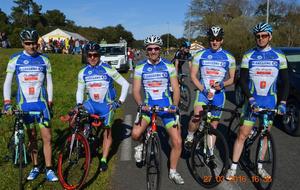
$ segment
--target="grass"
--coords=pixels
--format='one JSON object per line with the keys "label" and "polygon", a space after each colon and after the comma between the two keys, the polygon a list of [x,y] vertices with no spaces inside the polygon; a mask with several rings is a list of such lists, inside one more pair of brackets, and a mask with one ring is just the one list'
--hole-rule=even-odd
{"label": "grass", "polygon": [[[81,56],[76,55],[48,54],[51,62],[54,91],[54,117],[51,122],[52,124],[53,158],[55,169],[57,164],[58,151],[63,141],[62,137],[68,129],[68,126],[59,120],[59,116],[66,114],[69,110],[75,106],[77,82],[77,76],[80,69],[83,65],[81,63]],[[0,189],[17,189],[18,175],[18,168],[14,167],[11,161],[4,160],[3,157],[10,154],[6,146],[11,134],[11,130],[13,126],[13,117],[2,117],[0,120],[0,150],[1,154],[0,161]],[[118,145],[114,144],[114,152],[109,161],[109,167],[108,171],[98,174],[99,159],[97,157],[93,159],[87,181],[88,185],[86,189],[95,189],[104,190],[111,189],[110,184],[111,177],[114,167],[114,163],[116,159],[115,155]],[[0,49],[0,93],[2,94],[3,83],[5,78],[6,72],[5,72],[9,58],[12,54],[22,50],[20,49]],[[37,179],[32,182],[25,182],[25,189],[62,189],[60,182],[54,183],[45,182],[44,177],[44,172]],[[24,176],[27,176],[32,166],[31,163],[24,169]],[[122,110],[116,110],[115,119],[123,117]],[[16,85],[13,83],[12,92],[12,99],[14,99],[16,95]],[[0,106],[3,107],[3,98],[1,94]],[[39,160],[40,164],[43,164],[43,155],[41,154],[42,159]],[[120,89],[118,85],[116,85],[118,93],[120,93]],[[41,150],[41,139],[39,142],[39,147]],[[113,134],[115,130],[117,126],[113,128]],[[124,78],[128,77],[127,73]]]}

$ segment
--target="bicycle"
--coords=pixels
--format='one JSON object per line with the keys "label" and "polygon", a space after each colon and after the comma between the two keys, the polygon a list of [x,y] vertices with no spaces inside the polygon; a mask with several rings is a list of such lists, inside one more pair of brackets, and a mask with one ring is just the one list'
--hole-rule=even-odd
{"label": "bicycle", "polygon": [[[93,147],[94,137],[99,134],[99,129],[103,127],[103,119],[97,115],[89,114],[84,108],[80,108],[77,110],[70,111],[67,116],[62,116],[61,120],[65,122],[68,121],[69,123],[69,128],[71,132],[66,138],[59,153],[58,160],[58,174],[61,185],[66,189],[79,189],[83,186],[88,175],[90,166],[91,158],[91,149],[96,147]],[[93,134],[93,128],[97,132]]]}
{"label": "bicycle", "polygon": [[[19,189],[22,190],[23,188],[23,169],[28,163],[27,157],[28,157],[26,148],[25,143],[25,124],[24,117],[27,116],[41,116],[40,120],[41,118],[42,120],[42,113],[38,111],[24,111],[16,109],[14,109],[10,112],[15,116],[14,129],[11,138],[8,144],[8,147],[11,152],[12,157],[13,161],[14,164],[19,167],[19,183],[18,181]],[[4,111],[0,111],[0,116],[5,115],[9,115],[9,113]]]}
{"label": "bicycle", "polygon": [[[249,176],[251,176],[251,180],[258,189],[270,189],[273,183],[274,178],[275,174],[276,158],[275,146],[273,138],[268,128],[269,128],[270,122],[274,120],[275,115],[278,111],[277,109],[273,109],[259,108],[257,114],[258,114],[259,122],[260,123],[256,131],[248,137],[245,142],[243,151],[239,163],[242,169],[247,171]],[[261,178],[258,173],[258,165],[259,163],[263,164],[263,167],[267,172],[270,176],[270,178]],[[263,149],[265,149],[266,153],[263,153]],[[254,150],[255,154],[251,154]],[[251,145],[256,145],[256,149],[254,146]]]}
{"label": "bicycle", "polygon": [[[138,117],[137,115],[138,121],[135,123],[140,123],[142,118],[142,113],[152,113],[151,120],[151,122],[143,134],[142,143],[143,143],[142,158],[141,166],[145,166],[146,164],[146,172],[147,190],[158,190],[160,186],[161,170],[161,146],[159,137],[157,131],[157,127],[158,127],[156,122],[157,118],[157,113],[159,112],[174,113],[174,110],[172,110],[168,107],[150,106],[139,106],[138,111]],[[178,123],[179,120],[179,115],[176,115],[176,119]],[[175,113],[177,113],[178,114],[179,113],[175,111]]]}
{"label": "bicycle", "polygon": [[[207,105],[202,106],[204,110],[200,114],[201,118],[200,125],[198,129],[194,135],[194,140],[191,149],[191,155],[189,161],[191,171],[194,178],[199,184],[206,188],[211,188],[216,186],[224,180],[229,164],[229,150],[227,142],[221,132],[211,126],[212,116],[212,111],[219,111],[234,112],[234,110],[222,108],[212,105],[211,100]],[[216,136],[215,146],[210,149],[208,145],[212,143],[212,135]]]}
{"label": "bicycle", "polygon": [[189,76],[186,74],[183,73],[179,74],[179,80],[180,96],[180,101],[178,106],[180,109],[181,110],[188,111],[191,103],[191,93],[190,89],[184,82],[184,78]]}

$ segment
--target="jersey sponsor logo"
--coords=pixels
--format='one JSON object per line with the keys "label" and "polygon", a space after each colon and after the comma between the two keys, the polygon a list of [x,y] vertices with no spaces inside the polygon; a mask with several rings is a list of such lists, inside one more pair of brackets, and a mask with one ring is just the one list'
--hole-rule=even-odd
{"label": "jersey sponsor logo", "polygon": [[147,83],[148,86],[151,87],[158,87],[162,86],[162,82],[160,81],[155,81]]}
{"label": "jersey sponsor logo", "polygon": [[160,78],[164,78],[168,77],[168,74],[165,72],[161,72],[163,73],[155,73],[143,74],[143,78],[146,79],[151,79]]}
{"label": "jersey sponsor logo", "polygon": [[265,89],[266,87],[266,81],[260,81],[260,87],[261,89]]}
{"label": "jersey sponsor logo", "polygon": [[270,61],[264,60],[258,61],[252,60],[251,62],[253,66],[272,66],[277,67],[278,66],[278,62],[276,61]]}
{"label": "jersey sponsor logo", "polygon": [[89,76],[85,77],[86,82],[87,81],[102,80],[106,80],[107,78],[107,76],[105,75],[99,75],[95,76]]}
{"label": "jersey sponsor logo", "polygon": [[206,74],[209,75],[214,75],[218,76],[220,74],[219,70],[213,69],[206,69]]}
{"label": "jersey sponsor logo", "polygon": [[226,63],[225,61],[221,61],[211,60],[203,60],[202,63],[203,66],[214,66],[225,67]]}
{"label": "jersey sponsor logo", "polygon": [[24,67],[19,67],[19,71],[24,72],[31,72],[29,71],[39,72],[43,71],[43,67],[31,66],[28,66]]}
{"label": "jersey sponsor logo", "polygon": [[89,85],[89,87],[94,88],[101,87],[103,85],[100,83],[93,83]]}
{"label": "jersey sponsor logo", "polygon": [[261,60],[263,58],[260,54],[259,56],[258,54],[257,59]]}
{"label": "jersey sponsor logo", "polygon": [[38,80],[38,76],[36,75],[24,75],[24,79],[23,77],[24,81],[37,81]]}
{"label": "jersey sponsor logo", "polygon": [[150,67],[146,69],[148,70],[147,71],[151,72],[152,70],[152,68]]}
{"label": "jersey sponsor logo", "polygon": [[95,94],[93,95],[95,100],[99,100],[100,99],[100,95],[99,94]]}
{"label": "jersey sponsor logo", "polygon": [[271,75],[273,73],[270,71],[257,71],[256,74],[261,75]]}
{"label": "jersey sponsor logo", "polygon": [[23,63],[24,64],[29,64],[29,61],[28,60],[24,60]]}
{"label": "jersey sponsor logo", "polygon": [[91,75],[92,73],[92,71],[88,71],[88,74]]}
{"label": "jersey sponsor logo", "polygon": [[35,88],[33,87],[29,87],[28,90],[29,91],[29,95],[34,95],[35,93]]}
{"label": "jersey sponsor logo", "polygon": [[211,59],[213,58],[212,55],[207,55],[209,56],[206,58]]}

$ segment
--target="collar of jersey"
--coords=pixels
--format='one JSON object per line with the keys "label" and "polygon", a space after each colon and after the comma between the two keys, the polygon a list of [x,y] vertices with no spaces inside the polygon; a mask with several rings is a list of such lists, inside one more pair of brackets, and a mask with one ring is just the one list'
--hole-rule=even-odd
{"label": "collar of jersey", "polygon": [[103,62],[100,60],[99,63],[98,63],[94,66],[92,66],[92,65],[88,63],[88,66],[92,68],[99,66],[101,66]]}
{"label": "collar of jersey", "polygon": [[218,52],[222,51],[222,47],[221,47],[217,50],[216,51],[211,48],[209,48],[211,52],[215,53]]}
{"label": "collar of jersey", "polygon": [[39,53],[37,53],[33,55],[28,54],[25,50],[23,50],[23,54],[25,54],[26,56],[33,57],[37,57],[35,56]]}
{"label": "collar of jersey", "polygon": [[257,46],[257,50],[263,52],[270,51],[271,50],[271,46],[269,44],[267,47],[263,48],[261,48]]}
{"label": "collar of jersey", "polygon": [[158,63],[156,64],[151,63],[149,60],[150,59],[147,59],[147,63],[151,65],[157,65],[163,60],[160,58]]}

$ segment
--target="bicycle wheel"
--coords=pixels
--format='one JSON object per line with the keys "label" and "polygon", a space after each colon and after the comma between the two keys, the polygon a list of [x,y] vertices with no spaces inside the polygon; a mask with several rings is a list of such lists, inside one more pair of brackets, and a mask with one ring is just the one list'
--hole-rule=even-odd
{"label": "bicycle wheel", "polygon": [[182,83],[180,87],[180,98],[179,107],[181,110],[188,111],[191,103],[191,94],[190,90],[188,86]]}
{"label": "bicycle wheel", "polygon": [[66,141],[65,141],[59,154],[58,163],[58,174],[61,185],[66,189],[80,189],[84,183],[88,175],[90,164],[90,151],[89,144],[86,138],[82,134],[78,133],[74,133],[67,137]]}
{"label": "bicycle wheel", "polygon": [[161,147],[158,135],[156,134],[158,133],[154,133],[153,136],[149,137],[146,147],[146,176],[147,186],[147,190],[158,190],[160,185],[161,163]]}
{"label": "bicycle wheel", "polygon": [[[259,140],[257,145],[256,154],[256,161],[255,166],[257,170],[258,166],[258,162],[262,164],[263,168],[271,177],[272,178],[264,178],[264,179],[260,177],[259,178],[257,185],[259,189],[270,189],[273,183],[274,178],[275,174],[275,168],[276,164],[275,159],[276,158],[275,151],[275,145],[272,136],[268,133],[265,137],[260,135]],[[263,147],[265,147],[266,151],[267,152],[263,153]],[[257,171],[256,175],[259,176],[258,172],[259,171]]]}
{"label": "bicycle wheel", "polygon": [[[210,128],[211,129],[204,129],[207,130],[202,133],[198,133],[195,138],[191,152],[190,160],[191,164],[192,174],[195,180],[202,186],[206,188],[211,188],[216,186],[224,180],[224,176],[227,171],[229,163],[229,152],[227,143],[223,135],[216,129]],[[213,157],[211,156],[209,148],[207,142],[212,138],[208,135],[216,135],[216,141],[215,145],[213,149]]]}

